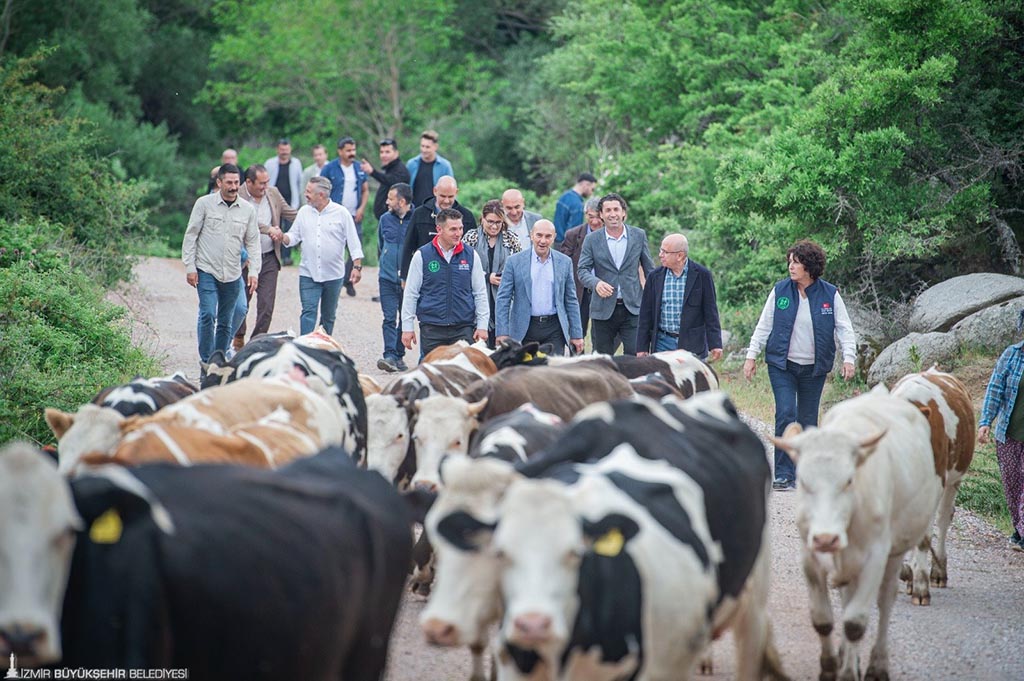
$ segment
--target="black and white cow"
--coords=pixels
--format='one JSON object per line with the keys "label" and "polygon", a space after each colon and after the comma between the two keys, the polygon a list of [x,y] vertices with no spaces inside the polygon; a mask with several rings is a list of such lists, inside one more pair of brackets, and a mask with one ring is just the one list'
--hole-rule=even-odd
{"label": "black and white cow", "polygon": [[0,516],[0,655],[15,653],[23,667],[61,661],[61,666],[93,668],[188,668],[191,679],[378,679],[383,673],[388,641],[402,591],[411,542],[407,518],[395,491],[376,475],[357,469],[343,450],[333,449],[274,472],[232,466],[109,468],[67,483],[46,459],[22,444],[0,453],[0,504],[8,506]]}
{"label": "black and white cow", "polygon": [[490,457],[513,463],[526,461],[534,454],[548,447],[557,440],[567,425],[560,417],[540,410],[533,403],[528,403],[511,412],[496,417],[482,424],[470,439],[468,455],[473,458]]}
{"label": "black and white cow", "polygon": [[435,591],[420,620],[429,641],[440,645],[480,644],[504,602],[498,659],[503,678],[636,679],[685,678],[711,640],[727,626],[736,631],[738,679],[784,678],[766,616],[768,569],[766,506],[769,469],[761,442],[742,422],[723,393],[708,393],[686,401],[669,398],[658,404],[645,398],[588,406],[549,450],[515,470],[502,462],[452,458],[441,467],[444,484],[425,522],[440,559]]}
{"label": "black and white cow", "polygon": [[243,347],[232,359],[222,366],[218,366],[215,358],[211,356],[207,377],[202,383],[203,389],[249,377],[259,378],[286,375],[297,367],[308,376],[316,376],[329,386],[340,404],[346,420],[342,425],[348,442],[356,442],[350,451],[358,463],[365,466],[367,445],[367,406],[355,364],[341,349],[335,340],[319,330],[296,338],[285,332],[257,336]]}
{"label": "black and white cow", "polygon": [[198,388],[187,380],[183,373],[178,372],[170,376],[151,378],[136,377],[127,384],[103,388],[91,401],[92,404],[113,409],[126,417],[137,415],[142,416],[149,415],[166,406],[197,392]]}

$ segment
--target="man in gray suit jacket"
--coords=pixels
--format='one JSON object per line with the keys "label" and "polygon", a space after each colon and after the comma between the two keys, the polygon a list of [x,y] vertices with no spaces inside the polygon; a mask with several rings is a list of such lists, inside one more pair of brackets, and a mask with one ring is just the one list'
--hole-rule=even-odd
{"label": "man in gray suit jacket", "polygon": [[496,337],[497,342],[509,337],[522,342],[552,343],[552,355],[563,355],[567,340],[578,353],[583,351],[583,336],[578,303],[575,292],[572,263],[569,257],[552,249],[555,236],[555,226],[550,220],[540,219],[534,224],[531,233],[531,248],[510,256],[506,262],[495,301]]}
{"label": "man in gray suit jacket", "polygon": [[592,338],[594,351],[613,355],[618,345],[617,337],[621,338],[624,354],[635,355],[642,290],[638,271],[642,267],[646,278],[656,266],[649,252],[646,233],[642,230],[625,224],[627,207],[625,198],[613,193],[600,198],[599,209],[606,229],[586,236],[578,266],[579,278],[585,287],[593,290],[596,295],[591,300],[590,315],[593,323]]}

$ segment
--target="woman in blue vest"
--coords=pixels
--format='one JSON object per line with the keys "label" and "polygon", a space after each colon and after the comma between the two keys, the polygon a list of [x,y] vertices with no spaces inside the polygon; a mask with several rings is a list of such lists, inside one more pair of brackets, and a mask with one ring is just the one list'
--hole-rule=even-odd
{"label": "woman in blue vest", "polygon": [[[820,245],[808,240],[800,240],[787,251],[789,278],[776,283],[769,295],[751,339],[743,369],[748,381],[754,376],[758,356],[763,348],[776,406],[775,435],[780,436],[788,425],[795,422],[805,427],[817,425],[820,399],[826,377],[833,367],[837,335],[843,352],[842,377],[848,381],[853,377],[856,352],[856,337],[845,305],[835,286],[820,278],[825,269],[826,256]],[[795,465],[786,452],[776,448],[774,490],[784,491],[795,488]]]}

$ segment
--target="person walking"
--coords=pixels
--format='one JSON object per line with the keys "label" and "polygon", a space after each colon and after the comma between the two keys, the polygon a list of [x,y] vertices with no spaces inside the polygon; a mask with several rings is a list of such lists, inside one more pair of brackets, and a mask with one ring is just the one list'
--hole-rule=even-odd
{"label": "person walking", "polygon": [[[277,141],[276,156],[267,159],[264,163],[269,175],[269,185],[277,188],[286,201],[293,209],[298,210],[303,187],[302,180],[303,168],[300,160],[292,155],[292,147],[289,138],[282,138]],[[282,264],[288,266],[292,264],[290,249],[282,248]],[[290,220],[283,219],[280,226],[283,231],[287,232],[292,224]]]}
{"label": "person walking", "polygon": [[523,247],[516,235],[510,232],[506,223],[503,209],[500,200],[490,200],[484,206],[482,212],[480,226],[464,233],[463,242],[475,250],[477,255],[481,260],[487,282],[490,317],[488,338],[487,343],[489,348],[495,348],[495,300],[507,259],[512,255],[522,251]]}
{"label": "person walking", "polygon": [[[376,169],[366,158],[361,159],[360,166],[363,172],[378,182],[378,187],[374,198],[373,211],[375,218],[379,220],[389,209],[387,205],[389,191],[395,184],[402,183],[410,184],[410,173],[400,158],[396,139],[388,137],[381,140],[379,144],[379,156],[382,168]],[[414,205],[410,200],[410,206]]]}
{"label": "person walking", "polygon": [[437,186],[442,177],[448,176],[454,178],[454,173],[451,163],[438,153],[439,135],[436,131],[428,129],[422,132],[419,141],[420,154],[409,159],[405,164],[410,176],[409,182],[414,192],[414,205],[419,207],[425,204],[431,197],[433,188]]}
{"label": "person walking", "polygon": [[638,322],[637,355],[642,356],[655,352],[684,349],[704,360],[710,357],[711,363],[722,357],[722,336],[714,282],[710,271],[702,265],[688,258],[688,240],[682,233],[669,234],[663,239],[659,253],[662,265],[652,272],[645,285]]}
{"label": "person walking", "polygon": [[196,288],[199,300],[197,335],[201,378],[205,377],[210,355],[216,350],[227,352],[234,329],[232,325],[235,308],[241,293],[242,253],[244,248],[249,254],[248,290],[250,294],[256,289],[261,266],[259,233],[255,206],[238,198],[241,174],[237,166],[223,163],[218,170],[218,192],[200,197],[194,204],[183,239],[182,256],[188,285]]}
{"label": "person walking", "polygon": [[409,350],[416,343],[415,322],[418,317],[422,336],[420,360],[434,348],[464,340],[470,343],[488,338],[489,316],[486,284],[481,262],[473,250],[462,242],[463,230],[462,213],[452,208],[439,210],[436,217],[436,235],[432,241],[416,250],[411,259],[407,276],[402,311],[402,343]]}
{"label": "person walking", "polygon": [[[752,380],[756,370],[756,360],[763,347],[776,408],[775,435],[780,437],[788,425],[795,422],[805,427],[817,425],[820,400],[827,374],[833,370],[837,336],[844,356],[841,374],[845,380],[853,379],[856,354],[856,337],[846,306],[836,286],[822,279],[827,257],[821,246],[809,240],[800,240],[787,251],[789,277],[776,283],[769,294],[749,344],[743,371],[747,380]],[[776,446],[773,489],[783,491],[794,489],[796,474],[794,463],[786,452]]]}
{"label": "person walking", "polygon": [[[1024,379],[1024,340],[1007,347],[997,361],[987,387],[978,428],[977,440],[982,446],[994,438],[1001,479],[1005,497],[1014,530],[1009,539],[1009,549],[1024,553],[1024,473],[1024,399],[1018,399]],[[1018,315],[1017,326],[1018,335],[1024,330],[1024,309]]]}
{"label": "person walking", "polygon": [[582,223],[584,219],[584,201],[593,194],[597,180],[591,173],[585,172],[579,175],[574,186],[561,195],[557,202],[553,221],[556,229],[556,248],[564,241],[566,233],[569,229]]}
{"label": "person walking", "polygon": [[317,326],[317,309],[319,306],[319,323],[329,335],[333,333],[339,297],[345,278],[345,249],[349,249],[353,259],[352,282],[357,284],[361,278],[363,252],[352,216],[347,209],[331,200],[331,182],[322,175],[311,179],[305,189],[306,205],[299,209],[295,222],[287,233],[275,228],[270,229],[272,238],[292,247],[304,244],[299,269],[299,289],[301,306],[300,333],[304,335],[312,332]]}
{"label": "person walking", "polygon": [[380,295],[379,300],[383,314],[382,329],[384,346],[382,356],[377,362],[378,368],[389,373],[408,370],[403,358],[406,350],[401,340],[400,314],[403,294],[399,272],[401,251],[405,233],[411,224],[412,210],[412,190],[409,183],[395,183],[388,192],[387,203],[389,210],[379,219],[378,234],[379,264],[378,277]]}
{"label": "person walking", "polygon": [[599,208],[605,229],[586,236],[580,258],[578,270],[582,284],[598,295],[592,299],[590,312],[593,324],[592,341],[595,352],[614,355],[621,339],[624,354],[635,355],[642,290],[639,274],[640,268],[647,277],[655,267],[649,251],[646,233],[641,229],[625,224],[628,208],[624,198],[611,192],[600,199]]}
{"label": "person walking", "polygon": [[535,342],[552,345],[551,353],[555,356],[562,356],[568,343],[576,354],[583,352],[583,336],[572,271],[572,263],[569,257],[552,249],[556,233],[554,225],[550,220],[540,219],[531,228],[531,248],[508,258],[495,302],[497,341],[509,338],[522,342]]}
{"label": "person walking", "polygon": [[585,238],[594,232],[603,229],[604,225],[598,208],[599,202],[598,198],[590,198],[584,206],[584,223],[567,230],[563,241],[558,250],[572,259],[574,267],[574,276],[580,311],[583,334],[585,338],[588,331],[590,318],[589,314],[592,291],[584,286],[579,277],[578,264]]}
{"label": "person walking", "polygon": [[[338,140],[337,149],[338,157],[325,165],[319,174],[331,182],[331,201],[345,207],[353,218],[357,234],[362,240],[362,222],[368,200],[369,192],[367,177],[360,164],[355,163],[357,153],[355,140],[351,137],[344,137]],[[344,287],[348,296],[355,296],[356,292],[351,277],[353,259],[351,252],[346,260],[346,272]]]}
{"label": "person walking", "polygon": [[423,204],[415,204],[411,227],[407,230],[402,252],[400,274],[405,280],[411,258],[416,251],[433,240],[437,233],[437,216],[442,209],[454,209],[462,214],[462,222],[466,233],[475,230],[477,226],[475,219],[471,211],[457,201],[458,185],[454,177],[442,176],[433,189],[433,196]]}

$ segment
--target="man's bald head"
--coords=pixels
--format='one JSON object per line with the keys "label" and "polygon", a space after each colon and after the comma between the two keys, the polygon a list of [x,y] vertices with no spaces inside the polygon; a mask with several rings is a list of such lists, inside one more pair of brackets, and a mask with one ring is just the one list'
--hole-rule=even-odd
{"label": "man's bald head", "polygon": [[662,265],[674,272],[676,276],[679,276],[686,264],[688,253],[688,240],[683,234],[677,233],[665,235],[662,241],[659,255]]}
{"label": "man's bald head", "polygon": [[550,252],[550,248],[555,238],[555,226],[550,220],[544,219],[539,219],[532,227],[530,233],[530,239],[537,255],[543,259],[546,259]]}
{"label": "man's bald head", "polygon": [[501,202],[506,214],[507,219],[510,225],[517,225],[522,219],[525,207],[524,198],[521,192],[517,189],[512,188],[505,191],[502,196]]}
{"label": "man's bald head", "polygon": [[685,254],[688,253],[688,241],[685,235],[678,233],[673,233],[665,236],[662,242],[662,248],[668,251],[680,251]]}
{"label": "man's bald head", "polygon": [[439,178],[434,188],[435,202],[438,210],[449,209],[453,207],[456,201],[458,190],[457,182],[454,177],[446,175]]}

